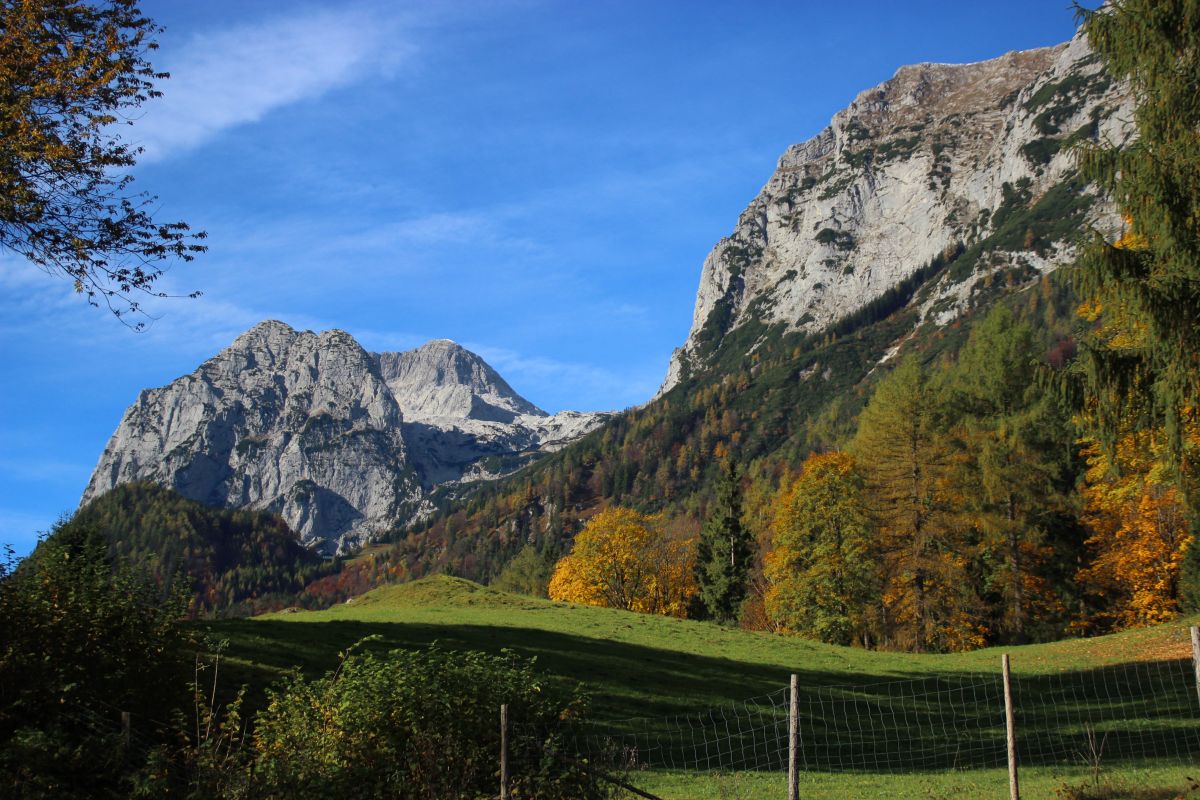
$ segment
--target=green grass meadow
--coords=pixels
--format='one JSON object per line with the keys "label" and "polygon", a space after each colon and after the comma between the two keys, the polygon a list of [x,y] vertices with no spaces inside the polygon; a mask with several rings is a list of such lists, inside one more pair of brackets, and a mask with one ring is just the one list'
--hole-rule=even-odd
{"label": "green grass meadow", "polygon": [[[802,728],[809,768],[801,775],[802,798],[1006,798],[999,649],[947,655],[911,655],[830,646],[789,637],[724,628],[713,624],[559,603],[504,593],[445,576],[381,588],[327,611],[280,613],[257,618],[202,623],[214,638],[228,640],[222,684],[250,684],[250,705],[261,702],[262,688],[296,668],[313,677],[335,667],[340,652],[366,637],[378,637],[364,646],[377,651],[430,646],[498,652],[504,648],[537,660],[539,668],[567,688],[582,683],[591,698],[591,718],[617,738],[678,734],[694,715],[767,695],[780,700],[792,673],[799,674]],[[1189,777],[1200,777],[1191,763],[1200,756],[1200,704],[1192,681],[1187,621],[1105,637],[1009,648],[1018,700],[1018,735],[1023,752],[1022,798],[1055,797],[1060,786],[1094,779],[1125,781],[1147,798],[1185,796]],[[627,772],[634,785],[665,798],[786,798],[786,779],[781,772],[639,769]],[[909,741],[914,725],[929,736]]]}

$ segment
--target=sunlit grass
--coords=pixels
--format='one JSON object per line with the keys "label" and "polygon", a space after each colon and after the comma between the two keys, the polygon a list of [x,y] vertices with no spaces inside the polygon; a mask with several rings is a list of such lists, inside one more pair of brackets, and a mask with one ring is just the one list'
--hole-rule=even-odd
{"label": "sunlit grass", "polygon": [[[282,613],[260,618],[207,623],[214,636],[229,639],[226,676],[259,689],[294,667],[313,676],[334,667],[339,653],[367,636],[378,638],[365,646],[377,650],[438,646],[496,652],[505,649],[537,659],[539,667],[565,687],[583,683],[592,697],[592,718],[612,721],[690,713],[782,690],[793,672],[799,674],[803,692],[855,684],[887,702],[889,681],[936,677],[962,682],[993,679],[1000,671],[1000,649],[945,655],[916,655],[837,647],[793,638],[721,627],[713,624],[558,603],[495,591],[460,579],[439,577],[382,588],[326,611]],[[1191,655],[1186,623],[1177,623],[1105,637],[1008,648],[1016,676],[1025,678],[1030,694],[1077,677],[1086,702],[1117,709],[1122,701],[1092,675],[1107,675],[1129,662],[1162,663]],[[1006,797],[1008,781],[1003,770],[982,769],[967,771],[931,771],[902,774],[805,773],[802,797]],[[649,771],[636,774],[636,784],[667,798],[762,798],[787,796],[782,775],[775,773],[708,774]],[[1023,797],[1053,797],[1056,786],[1085,778],[1083,754],[1065,753],[1061,763],[1032,765],[1025,769]],[[1171,707],[1167,716],[1120,708],[1131,720],[1121,727],[1155,726],[1167,737],[1175,721],[1195,732],[1197,713]],[[1184,789],[1187,770],[1153,763],[1136,767],[1116,762],[1103,765],[1117,776],[1138,775]],[[1024,721],[1031,722],[1039,712],[1030,709]]]}

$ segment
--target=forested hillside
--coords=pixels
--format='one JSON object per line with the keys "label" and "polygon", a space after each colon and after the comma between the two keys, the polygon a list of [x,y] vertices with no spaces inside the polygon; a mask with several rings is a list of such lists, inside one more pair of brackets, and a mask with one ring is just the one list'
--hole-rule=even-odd
{"label": "forested hillside", "polygon": [[[377,571],[382,579],[407,578],[443,570],[475,579],[490,579],[526,544],[560,556],[588,516],[603,505],[627,505],[651,512],[663,512],[695,528],[705,516],[725,459],[741,465],[747,522],[764,545],[769,539],[775,491],[796,473],[807,454],[844,446],[855,436],[857,417],[882,377],[909,354],[933,370],[949,371],[957,353],[989,307],[982,299],[978,310],[945,327],[928,324],[912,332],[916,311],[910,304],[889,308],[890,296],[824,336],[789,334],[775,327],[749,359],[733,359],[678,386],[658,401],[628,412],[581,441],[505,482],[484,486],[465,499],[443,498],[443,513],[406,535],[395,547],[358,562],[359,577],[341,576],[349,592],[363,588],[366,572]],[[994,277],[986,294],[1025,326],[1029,340],[1028,364],[1039,362],[1052,372],[1071,354],[1074,299],[1061,278],[1049,275],[1018,285],[1017,274]],[[1080,465],[1069,446],[1061,447],[1063,481],[1069,486]],[[953,251],[931,264],[930,274],[952,267],[961,255]],[[897,339],[904,339],[903,353],[878,364]],[[897,296],[920,290],[899,286]]]}
{"label": "forested hillside", "polygon": [[177,588],[191,596],[190,613],[232,615],[279,608],[307,583],[338,568],[340,564],[322,559],[317,553],[301,545],[294,534],[278,515],[258,511],[213,509],[187,499],[171,491],[150,483],[131,483],[118,486],[80,509],[62,528],[94,530],[108,540],[111,555],[120,563],[152,576],[165,594]]}

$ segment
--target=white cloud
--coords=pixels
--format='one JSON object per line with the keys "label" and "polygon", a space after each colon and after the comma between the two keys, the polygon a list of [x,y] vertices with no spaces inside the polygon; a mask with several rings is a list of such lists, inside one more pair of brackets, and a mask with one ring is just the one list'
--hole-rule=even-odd
{"label": "white cloud", "polygon": [[145,116],[135,122],[130,138],[144,146],[143,162],[159,159],[196,147],[229,128],[259,120],[272,110],[372,76],[387,76],[413,56],[414,44],[405,38],[401,18],[360,6],[336,10],[324,9],[295,13],[252,24],[196,35],[174,54],[164,54],[164,66],[173,76],[161,86],[164,96],[148,103]]}

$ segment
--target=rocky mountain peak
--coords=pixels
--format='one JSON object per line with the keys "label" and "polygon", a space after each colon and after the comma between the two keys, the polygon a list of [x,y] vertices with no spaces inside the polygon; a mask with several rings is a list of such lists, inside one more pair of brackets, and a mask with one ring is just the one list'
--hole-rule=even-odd
{"label": "rocky mountain peak", "polygon": [[[1073,236],[1089,224],[1107,228],[1120,221],[1092,190],[1076,182],[1072,144],[1088,141],[1121,142],[1131,135],[1128,92],[1110,79],[1082,36],[1071,42],[964,65],[925,63],[900,68],[890,80],[861,93],[817,135],[784,151],[774,174],[742,214],[730,235],[720,240],[703,263],[689,339],[673,355],[660,394],[710,364],[732,334],[749,324],[817,334],[921,273],[922,286],[905,288],[920,305],[919,319],[944,324],[973,304],[986,274],[1008,270],[1012,280],[1026,280],[1068,261],[1073,252]],[[734,336],[740,355],[749,354],[762,331]],[[932,269],[934,261],[966,253],[951,269]]]}
{"label": "rocky mountain peak", "polygon": [[418,498],[420,489],[408,466],[400,410],[370,355],[345,331],[298,332],[278,320],[258,324],[193,372],[159,388],[145,390],[127,411],[100,459],[82,499],[86,502],[120,483],[149,479],[207,505],[263,509],[280,513],[303,540],[328,552],[344,551],[382,531],[403,505]]}
{"label": "rocky mountain peak", "polygon": [[406,421],[475,420],[509,423],[520,415],[549,416],[517,393],[499,374],[479,356],[448,339],[435,339],[413,350],[373,354],[382,376],[399,403]]}
{"label": "rocky mountain peak", "polygon": [[520,396],[485,360],[450,340],[440,338],[408,352],[370,354],[345,330],[298,331],[275,319],[256,325],[194,371],[160,388],[144,390],[127,410],[99,461],[81,501],[87,502],[121,483],[150,480],[206,505],[278,511],[303,541],[327,553],[344,553],[421,513],[424,492],[442,484],[494,478],[508,473],[594,429],[608,414],[563,412],[551,417]]}

